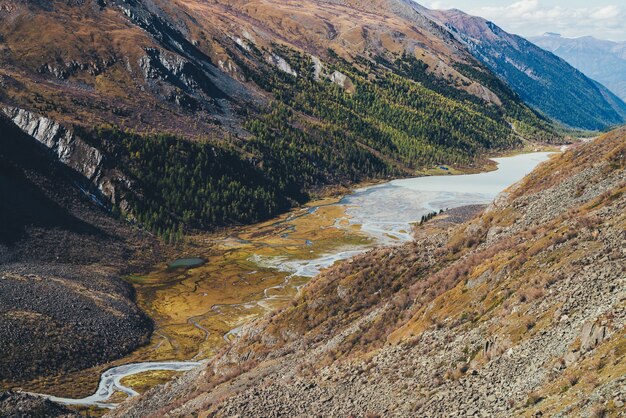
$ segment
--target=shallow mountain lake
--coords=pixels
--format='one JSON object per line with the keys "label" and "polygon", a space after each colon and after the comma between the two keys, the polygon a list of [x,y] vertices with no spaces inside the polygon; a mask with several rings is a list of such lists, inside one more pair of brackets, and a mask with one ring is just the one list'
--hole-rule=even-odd
{"label": "shallow mountain lake", "polygon": [[185,269],[197,267],[202,265],[207,261],[202,258],[197,257],[195,258],[184,258],[178,259],[170,263],[168,266],[169,269],[172,269],[187,268]]}
{"label": "shallow mountain lake", "polygon": [[358,189],[352,194],[342,199],[339,204],[347,207],[346,212],[349,216],[351,224],[360,225],[363,232],[374,237],[381,244],[387,245],[412,240],[410,224],[419,221],[422,216],[434,212],[469,205],[491,203],[499,193],[520,180],[540,163],[547,160],[551,152],[538,152],[493,159],[498,165],[497,170],[478,174],[458,175],[447,175],[401,179],[375,186]]}

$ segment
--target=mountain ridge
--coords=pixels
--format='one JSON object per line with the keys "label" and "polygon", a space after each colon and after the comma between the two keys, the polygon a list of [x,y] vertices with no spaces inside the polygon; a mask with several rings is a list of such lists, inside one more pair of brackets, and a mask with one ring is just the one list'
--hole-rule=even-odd
{"label": "mountain ridge", "polygon": [[[34,114],[82,135],[82,140],[98,150],[110,176],[96,185],[118,212],[169,238],[181,227],[202,229],[263,219],[307,199],[306,194],[326,185],[406,174],[440,162],[475,166],[487,151],[518,147],[523,139],[564,142],[549,124],[531,110],[483,68],[447,30],[419,12],[407,1],[381,1],[385,16],[382,22],[371,4],[336,1],[301,3],[296,2],[250,1],[200,3],[191,1],[165,2],[159,0],[67,3],[56,1],[49,4],[2,0],[3,38],[6,45],[0,55],[4,65],[0,97],[5,113],[24,129],[31,129],[15,114]],[[175,202],[194,198],[180,195],[180,187],[162,183],[157,188],[169,188],[167,196],[144,199],[156,185],[140,154],[155,153],[160,136],[181,144],[181,150],[167,156],[178,173],[165,180],[190,185],[193,177],[184,167],[179,154],[190,148],[213,148],[218,155],[231,155],[241,166],[241,179],[226,174],[235,191],[205,170],[211,165],[221,176],[227,168],[217,168],[218,162],[197,161],[213,191],[205,190],[209,204],[183,208]],[[225,216],[219,196],[240,193],[252,196],[250,206],[241,199],[235,203],[237,213]],[[34,41],[33,25],[50,35],[44,39]],[[140,151],[141,136],[150,138],[154,145]],[[266,189],[253,185],[258,177],[265,177]]]}
{"label": "mountain ridge", "polygon": [[618,99],[603,86],[591,80],[564,60],[543,50],[524,38],[507,33],[492,22],[482,18],[471,16],[459,10],[440,11],[434,10],[429,13],[447,26],[467,44],[476,57],[510,85],[524,100],[550,117],[570,127],[594,130],[600,130],[623,124],[626,117],[626,105],[622,99]]}
{"label": "mountain ridge", "polygon": [[562,58],[581,71],[604,85],[622,100],[626,100],[626,54],[626,42],[617,42],[602,40],[589,36],[577,38],[567,38],[560,36],[545,36],[529,37],[530,41]]}

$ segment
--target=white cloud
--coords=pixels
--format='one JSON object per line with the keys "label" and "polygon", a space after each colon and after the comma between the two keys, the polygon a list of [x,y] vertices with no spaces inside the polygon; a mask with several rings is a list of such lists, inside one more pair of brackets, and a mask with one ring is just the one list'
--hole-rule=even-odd
{"label": "white cloud", "polygon": [[507,5],[495,7],[491,6],[484,6],[471,9],[466,12],[491,20],[508,31],[527,36],[539,34],[545,32],[560,32],[565,36],[574,37],[578,36],[591,35],[602,38],[621,40],[626,39],[626,13],[623,8],[615,4],[592,7],[544,6],[540,0],[519,0]]}
{"label": "white cloud", "polygon": [[539,35],[545,32],[558,32],[567,37],[575,37],[589,35],[604,39],[608,39],[626,42],[626,3],[622,0],[464,0],[415,0],[421,4],[432,9],[443,9],[458,8],[471,14],[483,17],[494,22],[507,31],[525,36]]}
{"label": "white cloud", "polygon": [[506,6],[506,11],[509,16],[514,17],[520,17],[527,16],[531,13],[536,11],[539,7],[539,0],[521,0],[521,1],[514,3],[507,7]]}
{"label": "white cloud", "polygon": [[600,8],[592,12],[590,18],[598,20],[610,19],[620,15],[620,8],[615,5],[610,5],[605,7]]}

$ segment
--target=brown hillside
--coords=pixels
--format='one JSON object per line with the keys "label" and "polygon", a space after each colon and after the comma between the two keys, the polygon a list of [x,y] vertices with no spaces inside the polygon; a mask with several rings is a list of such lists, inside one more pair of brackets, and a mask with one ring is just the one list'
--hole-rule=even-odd
{"label": "brown hillside", "polygon": [[[169,2],[154,0],[134,3],[85,1],[75,2],[30,2],[15,0],[1,0],[0,5],[0,61],[1,65],[0,102],[39,113],[59,122],[78,123],[84,126],[107,123],[145,131],[183,132],[186,136],[198,136],[208,131],[219,137],[224,124],[232,129],[239,124],[237,113],[240,106],[250,108],[263,102],[262,95],[236,64],[242,57],[241,48],[269,48],[277,42],[325,59],[329,47],[350,60],[359,55],[413,51],[439,77],[450,80],[457,86],[491,102],[500,103],[498,97],[487,88],[459,73],[451,65],[456,62],[474,62],[468,52],[443,29],[402,2],[382,1],[380,5],[360,2],[302,1],[181,1]],[[185,72],[200,71],[206,73],[212,85],[210,90],[200,89],[176,71],[175,66]],[[160,57],[174,75],[155,77],[149,51],[160,51]],[[180,67],[184,62],[191,63],[188,67]]]}
{"label": "brown hillside", "polygon": [[201,371],[190,374],[113,412],[112,416],[144,416],[150,414],[214,416],[508,416],[517,415],[614,416],[625,412],[626,340],[623,333],[626,314],[625,276],[626,129],[604,135],[592,143],[576,147],[546,163],[471,221],[452,227],[444,218],[417,232],[417,241],[400,247],[376,250],[334,267],[311,282],[290,307],[250,326],[243,337]]}

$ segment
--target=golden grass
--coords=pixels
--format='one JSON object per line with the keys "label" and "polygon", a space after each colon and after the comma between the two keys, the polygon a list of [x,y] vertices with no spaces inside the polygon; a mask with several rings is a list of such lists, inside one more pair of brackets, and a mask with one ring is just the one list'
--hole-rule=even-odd
{"label": "golden grass", "polygon": [[148,372],[142,373],[126,377],[121,380],[122,385],[133,389],[140,393],[144,393],[151,388],[169,381],[179,374],[179,373],[172,371],[150,371]]}
{"label": "golden grass", "polygon": [[[288,305],[296,295],[296,287],[308,282],[307,278],[291,278],[292,286],[282,289],[273,289],[269,292],[275,297],[262,307],[254,302],[264,298],[264,289],[283,283],[288,273],[261,267],[249,259],[254,255],[290,259],[307,260],[344,247],[354,247],[370,244],[369,239],[358,232],[358,224],[353,228],[337,228],[334,223],[339,217],[347,220],[344,207],[333,205],[339,200],[335,198],[315,202],[274,219],[260,224],[227,231],[222,234],[208,234],[189,237],[186,244],[174,258],[198,256],[208,260],[204,265],[192,269],[169,270],[166,262],[156,266],[153,271],[131,275],[126,278],[136,287],[138,304],[155,322],[156,328],[148,345],[117,361],[80,372],[38,380],[23,385],[25,390],[72,397],[83,397],[91,394],[96,388],[101,372],[108,368],[125,363],[143,361],[204,359],[210,357],[226,344],[223,334],[272,310]],[[129,381],[144,390],[161,381],[165,374],[137,376]],[[320,206],[314,213],[308,213],[309,207]]]}

